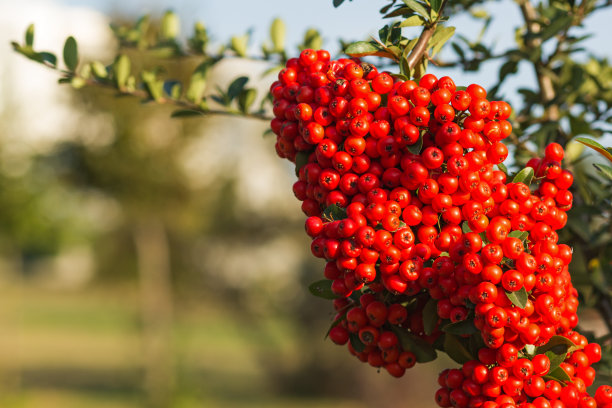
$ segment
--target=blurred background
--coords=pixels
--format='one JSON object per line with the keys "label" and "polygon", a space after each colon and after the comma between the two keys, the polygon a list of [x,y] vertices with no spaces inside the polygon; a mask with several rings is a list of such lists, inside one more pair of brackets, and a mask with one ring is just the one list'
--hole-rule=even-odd
{"label": "blurred background", "polygon": [[[355,1],[335,10],[329,0],[305,2],[269,1],[264,11],[259,1],[62,1],[0,1],[0,253],[0,407],[114,407],[394,407],[409,399],[409,406],[432,407],[438,371],[452,364],[446,357],[409,371],[400,381],[366,366],[323,337],[332,318],[329,302],[308,295],[305,285],[320,278],[323,263],[310,256],[308,237],[303,233],[303,215],[291,189],[295,176],[289,163],[276,158],[273,137],[264,134],[269,124],[260,120],[211,115],[203,118],[170,119],[172,109],[105,91],[84,89],[79,92],[57,85],[57,74],[14,53],[8,41],[21,39],[28,24],[36,24],[36,47],[60,54],[65,37],[72,34],[78,40],[81,59],[111,63],[118,45],[108,24],[132,21],[144,13],[157,20],[169,6],[182,18],[185,36],[196,20],[206,23],[215,44],[227,43],[229,36],[251,31],[251,47],[256,53],[274,16],[288,23],[287,40],[293,53],[306,28],[320,28],[324,46],[337,54],[340,40],[358,40],[376,32],[382,21],[377,13],[381,2]],[[263,96],[274,76],[268,62],[229,58],[213,68],[206,89],[224,88],[239,74],[261,79],[255,86]],[[170,76],[187,77],[199,62],[188,58],[177,64],[165,64]],[[132,64],[162,63],[146,53],[133,53]],[[592,46],[604,45],[604,24],[595,27]],[[496,72],[478,75],[478,83],[486,86],[496,81]],[[509,91],[534,77],[525,73],[506,86]],[[459,85],[477,77],[450,71]],[[504,39],[503,26],[492,33]],[[593,319],[591,328],[599,331],[599,323]],[[492,5],[501,13],[505,5]]]}

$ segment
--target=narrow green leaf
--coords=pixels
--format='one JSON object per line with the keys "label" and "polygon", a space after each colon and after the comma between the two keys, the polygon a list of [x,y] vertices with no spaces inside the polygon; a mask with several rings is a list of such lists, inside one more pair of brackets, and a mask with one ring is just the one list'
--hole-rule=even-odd
{"label": "narrow green leaf", "polygon": [[467,221],[464,221],[461,226],[462,231],[463,233],[467,233],[472,231]]}
{"label": "narrow green leaf", "polygon": [[597,163],[594,163],[593,166],[598,170],[605,176],[610,180],[612,180],[612,167],[605,165]]}
{"label": "narrow green leaf", "polygon": [[498,169],[507,175],[508,175],[508,171],[506,166],[502,163],[498,163],[497,165]]}
{"label": "narrow green leaf", "polygon": [[543,29],[538,35],[543,42],[562,32],[564,30],[571,26],[573,21],[573,16],[566,14],[564,15],[559,15],[554,18],[549,25],[545,25]]}
{"label": "narrow green leaf", "polygon": [[180,34],[180,21],[178,15],[171,10],[165,12],[163,16],[161,21],[160,34],[162,40],[175,40]]}
{"label": "narrow green leaf", "polygon": [[204,115],[202,112],[196,110],[192,110],[183,109],[179,110],[175,110],[173,113],[172,111],[171,117],[174,118],[193,117],[198,116],[200,117]]}
{"label": "narrow green leaf", "polygon": [[120,90],[125,88],[127,84],[128,79],[130,75],[131,67],[131,61],[127,55],[121,54],[115,60],[113,64],[113,68],[114,80],[116,85]]}
{"label": "narrow green leaf", "polygon": [[583,137],[578,137],[573,140],[575,140],[595,150],[612,162],[612,153],[609,152],[606,148],[596,141],[595,140]]}
{"label": "narrow green leaf", "polygon": [[344,1],[345,0],[333,0],[333,6],[336,8],[340,6]]}
{"label": "narrow green leaf", "polygon": [[335,204],[333,204],[329,206],[323,211],[322,218],[323,218],[327,220],[338,220],[345,219],[347,216],[345,209],[342,208]]}
{"label": "narrow green leaf", "polygon": [[71,36],[66,39],[63,50],[63,54],[64,62],[69,71],[74,71],[78,64],[78,50],[77,43],[73,36]]}
{"label": "narrow green leaf", "polygon": [[247,76],[242,76],[237,78],[229,85],[228,89],[227,94],[230,100],[230,101],[234,99],[243,91],[244,87],[250,78],[246,77]]}
{"label": "narrow green leaf", "polygon": [[442,0],[430,0],[431,7],[434,12],[439,13],[443,2]]}
{"label": "narrow green leaf", "polygon": [[326,299],[336,299],[338,296],[331,291],[332,280],[324,279],[310,284],[308,288],[311,294],[318,297]]}
{"label": "narrow green leaf", "polygon": [[239,95],[238,98],[238,105],[241,112],[245,114],[249,112],[249,108],[254,104],[257,92],[254,88],[244,89]]}
{"label": "narrow green leaf", "polygon": [[421,3],[416,0],[403,0],[404,4],[417,13],[418,13],[425,17],[429,15],[428,11],[426,9]]}
{"label": "narrow green leaf", "polygon": [[397,60],[397,55],[393,54],[390,49],[382,47],[381,45],[373,41],[359,41],[350,44],[345,50],[345,54],[353,57],[374,56],[382,57]]}
{"label": "narrow green leaf", "polygon": [[550,364],[549,373],[555,372],[558,367],[560,367],[560,364],[564,362],[567,356],[567,353],[556,353],[553,351],[548,351],[544,353],[536,353],[539,354],[544,354],[549,358]]}
{"label": "narrow green leaf", "polygon": [[35,54],[36,56],[37,57],[33,59],[40,61],[39,62],[45,63],[53,67],[57,67],[57,58],[54,53],[46,52],[40,52]]}
{"label": "narrow green leaf", "polygon": [[511,302],[516,306],[522,309],[526,307],[528,296],[526,289],[523,286],[521,289],[513,292],[511,292],[505,291],[506,295]]}
{"label": "narrow green leaf", "polygon": [[470,335],[478,332],[478,329],[475,327],[473,319],[469,318],[468,319],[461,321],[456,322],[445,325],[442,329],[444,332],[453,334],[458,335]]}
{"label": "narrow green leaf", "polygon": [[514,183],[523,183],[529,186],[534,176],[534,172],[533,168],[529,167],[527,167],[518,172],[515,176],[512,181]]}
{"label": "narrow green leaf", "polygon": [[459,364],[463,364],[470,360],[474,360],[474,356],[471,355],[466,344],[469,341],[466,339],[462,339],[450,333],[446,333],[444,336],[444,350],[450,358]]}
{"label": "narrow green leaf", "polygon": [[412,15],[412,16],[406,19],[401,22],[400,27],[402,27],[423,26],[424,25],[426,21],[422,16],[418,15]]}
{"label": "narrow green leaf", "polygon": [[337,326],[345,320],[346,320],[346,310],[341,316],[335,319],[334,320],[328,329],[326,333],[324,338],[326,339],[329,335],[332,329]]}
{"label": "narrow green leaf", "polygon": [[272,42],[274,52],[281,52],[285,49],[286,27],[282,19],[278,18],[275,18],[272,23],[270,29],[270,34]]}
{"label": "narrow green leaf", "polygon": [[397,336],[404,350],[408,350],[414,353],[418,362],[423,363],[435,360],[437,356],[436,352],[432,345],[431,345],[423,339],[407,331],[396,326],[392,326],[392,330]]}
{"label": "narrow green leaf", "polygon": [[34,38],[34,34],[35,28],[34,24],[30,24],[27,28],[25,34],[25,44],[28,48],[33,46]]}
{"label": "narrow green leaf", "polygon": [[437,300],[430,298],[423,308],[423,319],[424,333],[427,335],[431,335],[435,329],[438,323],[437,304]]}

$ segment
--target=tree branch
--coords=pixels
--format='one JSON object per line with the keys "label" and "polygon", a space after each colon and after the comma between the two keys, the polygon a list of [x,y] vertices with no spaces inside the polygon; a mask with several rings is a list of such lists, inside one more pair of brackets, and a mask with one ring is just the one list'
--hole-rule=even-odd
{"label": "tree branch", "polygon": [[423,31],[421,33],[417,42],[406,59],[409,69],[412,71],[424,57],[424,55],[427,49],[427,46],[435,31],[439,22],[440,22],[447,0],[444,0],[441,5],[437,18],[429,25],[424,27]]}

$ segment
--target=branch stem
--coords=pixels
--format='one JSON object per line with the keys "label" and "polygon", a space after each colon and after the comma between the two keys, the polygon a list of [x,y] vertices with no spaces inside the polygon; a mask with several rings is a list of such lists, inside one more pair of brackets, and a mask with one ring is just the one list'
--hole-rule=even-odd
{"label": "branch stem", "polygon": [[438,15],[436,19],[431,22],[431,24],[425,26],[420,35],[417,42],[406,59],[408,67],[412,71],[419,63],[424,57],[429,42],[435,32],[436,28],[442,17],[444,9],[448,0],[444,0],[441,5],[440,9],[437,11]]}

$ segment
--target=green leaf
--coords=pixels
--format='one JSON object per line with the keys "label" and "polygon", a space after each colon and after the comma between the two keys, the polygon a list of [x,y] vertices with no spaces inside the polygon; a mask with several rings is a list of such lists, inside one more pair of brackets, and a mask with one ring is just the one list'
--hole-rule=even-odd
{"label": "green leaf", "polygon": [[118,55],[113,64],[113,68],[114,80],[117,87],[122,90],[126,87],[128,79],[130,75],[131,66],[131,62],[128,56],[123,54]]}
{"label": "green leaf", "polygon": [[73,77],[71,80],[71,84],[73,88],[78,89],[83,88],[86,84],[86,80],[80,77]]}
{"label": "green leaf", "polygon": [[502,163],[498,163],[497,165],[498,169],[507,175],[508,175],[508,171],[506,166]]}
{"label": "green leaf", "polygon": [[25,34],[25,43],[26,47],[31,47],[33,46],[34,38],[34,34],[35,28],[34,24],[30,24],[27,28]]}
{"label": "green leaf", "polygon": [[544,26],[544,28],[538,35],[542,40],[543,42],[547,40],[560,33],[571,26],[573,21],[573,16],[567,14],[563,15],[558,15],[553,19],[549,25]]}
{"label": "green leaf", "polygon": [[334,320],[328,329],[326,333],[324,338],[326,339],[329,335],[332,329],[337,326],[345,320],[346,320],[346,310],[341,316],[335,319]]}
{"label": "green leaf", "polygon": [[202,112],[195,110],[182,109],[180,110],[176,110],[172,112],[171,117],[174,118],[193,117],[198,116],[200,117],[204,115]]}
{"label": "green leaf", "polygon": [[39,61],[47,64],[53,67],[56,67],[57,63],[57,58],[54,53],[46,52],[38,52],[40,53],[36,53],[36,57],[35,59]]}
{"label": "green leaf", "polygon": [[423,5],[419,2],[415,0],[403,0],[404,4],[417,13],[418,13],[425,17],[429,14]]}
{"label": "green leaf", "polygon": [[529,167],[527,167],[518,172],[515,176],[512,181],[514,183],[523,183],[529,186],[534,176],[534,172],[533,168]]}
{"label": "green leaf", "polygon": [[610,180],[612,180],[612,167],[605,165],[597,163],[594,163],[593,166],[605,176]]}
{"label": "green leaf", "polygon": [[373,41],[359,41],[349,44],[351,45],[347,46],[344,52],[348,55],[353,57],[374,56],[389,58],[397,61],[398,57],[392,52],[390,48],[384,48],[379,44]]}
{"label": "green leaf", "polygon": [[325,209],[322,214],[322,218],[329,220],[338,220],[345,219],[347,216],[345,209],[342,208],[335,204],[332,204]]}
{"label": "green leaf", "polygon": [[596,141],[588,138],[582,137],[578,137],[573,140],[575,140],[595,150],[612,162],[612,153],[609,152],[606,148]]}
{"label": "green leaf", "polygon": [[355,333],[349,333],[349,340],[351,345],[356,352],[363,352],[366,348],[365,344],[360,340],[359,336]]}
{"label": "green leaf", "polygon": [[150,98],[157,101],[162,99],[163,95],[163,88],[164,84],[163,81],[157,79],[157,74],[153,71],[144,70],[141,74],[141,78],[144,83]]}
{"label": "green leaf", "polygon": [[473,319],[469,318],[468,319],[461,321],[456,322],[445,325],[442,329],[444,332],[457,335],[470,335],[478,332],[478,329],[475,327]]}
{"label": "green leaf", "polygon": [[206,86],[206,80],[208,71],[211,66],[213,62],[207,61],[200,64],[194,71],[191,77],[189,85],[186,92],[186,98],[190,101],[196,103],[200,103],[203,97]]}
{"label": "green leaf", "polygon": [[308,163],[309,158],[310,154],[306,152],[301,151],[296,153],[295,162],[296,167],[295,170],[297,176],[299,172],[299,171],[302,167]]}
{"label": "green leaf", "polygon": [[400,27],[401,27],[423,26],[425,24],[426,20],[422,16],[418,15],[412,15],[412,16],[406,19],[401,22]]}
{"label": "green leaf", "polygon": [[434,34],[428,44],[428,48],[431,47],[432,51],[430,55],[433,56],[437,54],[441,49],[446,42],[452,37],[455,31],[455,27],[450,27],[438,26]]}
{"label": "green leaf", "polygon": [[241,57],[246,57],[247,53],[247,48],[250,35],[246,34],[241,36],[232,36],[230,44],[232,50]]}
{"label": "green leaf", "polygon": [[175,40],[180,34],[180,22],[179,18],[177,14],[171,11],[166,11],[163,16],[161,21],[160,34],[162,40]]}
{"label": "green leaf", "polygon": [[464,233],[472,232],[471,227],[470,229],[469,225],[467,221],[464,221],[462,224],[461,228],[463,233],[466,234]]}
{"label": "green leaf", "polygon": [[93,73],[94,77],[99,78],[105,78],[109,75],[106,68],[102,63],[98,61],[95,61],[90,63],[92,73]]}
{"label": "green leaf", "polygon": [[397,336],[404,350],[408,350],[414,353],[418,362],[423,363],[435,360],[437,356],[437,354],[433,346],[423,339],[407,331],[396,326],[391,326],[392,330]]}
{"label": "green leaf", "polygon": [[573,352],[579,349],[577,345],[573,343],[570,339],[560,335],[555,335],[550,338],[546,344],[537,347],[535,351],[536,354],[542,354],[550,351],[556,354],[565,354]]}
{"label": "green leaf", "polygon": [[427,335],[431,335],[435,329],[438,323],[437,304],[437,300],[430,298],[423,308],[423,317],[424,333]]}
{"label": "green leaf", "polygon": [[420,154],[423,146],[423,136],[421,135],[416,142],[412,145],[409,145],[405,147],[411,152],[411,153],[416,155]]}
{"label": "green leaf", "polygon": [[275,18],[272,23],[270,29],[270,34],[272,42],[274,52],[282,52],[285,47],[286,27],[282,19],[278,18]]}
{"label": "green leaf", "polygon": [[337,298],[338,296],[331,291],[332,280],[324,279],[310,284],[308,288],[311,294],[324,299],[328,299],[332,300]]}
{"label": "green leaf", "polygon": [[250,78],[246,77],[246,76],[242,76],[237,78],[229,85],[227,95],[230,100],[230,101],[234,99],[243,91],[244,87]]}
{"label": "green leaf", "polygon": [[77,43],[73,36],[71,36],[66,39],[63,50],[63,54],[64,62],[69,71],[74,71],[78,64],[78,50]]}
{"label": "green leaf", "polygon": [[563,384],[567,382],[571,382],[571,378],[569,376],[561,367],[557,367],[556,369],[550,372],[546,375],[544,377],[545,380],[551,380],[551,379]]}
{"label": "green leaf", "polygon": [[550,363],[550,367],[548,372],[551,373],[555,371],[556,369],[560,367],[560,364],[564,362],[567,356],[567,352],[559,353],[555,353],[555,352],[551,350],[544,353],[536,353],[538,354],[542,354],[546,355],[549,359]]}
{"label": "green leaf", "polygon": [[333,6],[336,8],[340,6],[344,1],[345,0],[333,0]]}
{"label": "green leaf", "polygon": [[466,339],[464,340],[450,333],[446,333],[444,337],[444,350],[450,358],[459,364],[463,364],[470,360],[474,360],[474,358],[468,350],[467,345],[463,343],[469,341]]}
{"label": "green leaf", "polygon": [[529,234],[527,231],[526,231],[514,230],[516,231],[512,231],[507,235],[510,237],[514,237],[520,239],[521,241],[525,241],[527,238]]}
{"label": "green leaf", "polygon": [[257,94],[256,90],[252,88],[243,90],[238,97],[238,105],[241,112],[245,114],[248,113],[249,108],[253,105]]}
{"label": "green leaf", "polygon": [[439,13],[442,6],[443,2],[442,0],[430,0],[431,8],[436,14]]}
{"label": "green leaf", "polygon": [[174,80],[163,81],[163,88],[166,94],[171,98],[177,100],[180,98],[182,91],[182,86],[181,82]]}
{"label": "green leaf", "polygon": [[506,295],[511,302],[516,306],[522,309],[526,307],[528,296],[526,289],[523,287],[517,291],[511,292],[506,291]]}

